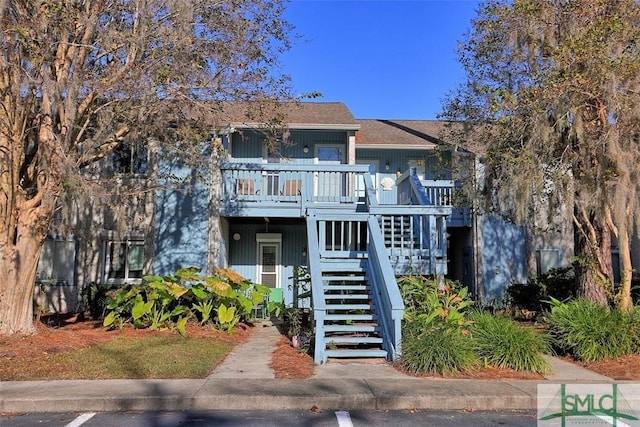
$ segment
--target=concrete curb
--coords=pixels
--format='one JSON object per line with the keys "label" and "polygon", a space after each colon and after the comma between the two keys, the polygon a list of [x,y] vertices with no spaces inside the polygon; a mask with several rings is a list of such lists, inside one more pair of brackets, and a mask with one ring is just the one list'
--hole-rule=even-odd
{"label": "concrete curb", "polygon": [[136,410],[256,410],[309,409],[315,406],[322,410],[388,410],[411,409],[456,410],[461,409],[488,410],[496,409],[511,410],[535,410],[537,381],[490,381],[423,379],[401,380],[374,379],[290,380],[239,380],[207,379],[203,380],[136,380],[4,382],[0,384],[0,412],[7,413],[36,412],[117,411]]}

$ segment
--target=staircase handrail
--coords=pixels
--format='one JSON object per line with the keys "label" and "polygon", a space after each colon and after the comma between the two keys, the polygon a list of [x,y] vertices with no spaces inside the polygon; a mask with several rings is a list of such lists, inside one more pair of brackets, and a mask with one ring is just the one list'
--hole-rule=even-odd
{"label": "staircase handrail", "polygon": [[422,183],[417,174],[417,169],[414,167],[410,167],[407,171],[399,176],[396,181],[397,191],[397,204],[402,205],[433,205],[433,201],[429,197]]}
{"label": "staircase handrail", "polygon": [[404,303],[392,269],[382,233],[377,220],[373,215],[368,218],[368,226],[370,239],[369,244],[370,253],[368,259],[371,272],[370,279],[378,307],[379,322],[384,331],[383,336],[385,337],[384,346],[392,360],[396,360],[402,354],[401,343],[401,328],[404,311]]}
{"label": "staircase handrail", "polygon": [[373,207],[377,207],[379,205],[378,200],[376,194],[376,190],[371,177],[371,171],[373,170],[373,166],[371,166],[370,173],[363,175],[365,194],[365,206],[369,209]]}
{"label": "staircase handrail", "polygon": [[411,186],[412,192],[412,196],[411,198],[412,204],[423,205],[433,205],[435,201],[431,201],[420,179],[417,174],[417,171],[415,167],[410,168],[409,178]]}
{"label": "staircase handrail", "polygon": [[308,264],[311,283],[311,297],[312,301],[313,317],[315,324],[315,339],[314,362],[320,365],[324,360],[324,345],[322,333],[326,311],[325,301],[323,297],[323,286],[322,275],[320,267],[320,258],[319,241],[317,231],[317,220],[314,213],[310,212],[306,220],[307,230],[308,252]]}

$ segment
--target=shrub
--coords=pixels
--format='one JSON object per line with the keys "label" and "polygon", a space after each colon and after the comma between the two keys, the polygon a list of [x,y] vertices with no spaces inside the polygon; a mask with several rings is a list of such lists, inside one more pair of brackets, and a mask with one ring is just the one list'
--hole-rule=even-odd
{"label": "shrub", "polygon": [[405,306],[404,321],[409,324],[414,323],[424,328],[446,324],[457,327],[464,327],[467,323],[464,314],[466,310],[473,302],[468,296],[467,288],[461,287],[455,282],[447,281],[443,289],[439,289],[436,280],[422,276],[407,276],[397,279]]}
{"label": "shrub", "polygon": [[575,298],[575,292],[576,288],[573,267],[550,269],[548,272],[532,278],[526,284],[513,284],[506,289],[506,301],[508,305],[522,309],[536,311],[540,311],[546,308],[548,301],[552,298],[563,301]]}
{"label": "shrub", "polygon": [[405,314],[403,326],[403,344],[400,364],[409,371],[416,373],[428,373],[449,374],[469,370],[476,366],[481,357],[488,365],[521,371],[539,373],[547,372],[549,367],[542,354],[550,349],[545,337],[530,329],[523,329],[507,317],[495,317],[490,313],[469,311],[474,302],[468,297],[466,289],[453,282],[447,282],[443,289],[438,289],[437,281],[421,276],[409,276],[398,279],[399,286],[405,303]]}
{"label": "shrub", "polygon": [[292,340],[292,344],[300,353],[307,354],[313,354],[314,348],[314,326],[311,320],[310,312],[306,309],[289,306],[282,309],[283,319],[283,326],[285,334]]}
{"label": "shrub", "polygon": [[471,314],[470,318],[472,322],[470,326],[476,352],[487,364],[501,368],[508,368],[520,371],[536,373],[545,373],[549,371],[549,365],[542,355],[550,350],[546,337],[532,329],[522,327],[508,317],[478,311]]}
{"label": "shrub", "polygon": [[99,319],[104,317],[107,311],[107,307],[112,301],[112,297],[118,290],[118,286],[111,284],[100,284],[93,282],[83,287],[81,293],[83,310],[88,312],[92,319]]}
{"label": "shrub", "polygon": [[531,280],[526,283],[513,283],[505,290],[505,301],[507,306],[524,310],[537,311],[541,311],[542,309],[543,302],[546,298],[540,283],[534,280]]}
{"label": "shrub", "polygon": [[425,329],[414,327],[406,328],[403,338],[403,352],[399,362],[404,369],[417,374],[423,373],[452,374],[471,370],[476,366],[477,357],[473,349],[472,341],[458,328],[451,326],[446,326],[439,328]]}
{"label": "shrub", "polygon": [[569,354],[579,360],[591,362],[615,358],[636,352],[639,347],[640,339],[638,322],[640,315],[637,309],[633,309],[629,314],[584,300],[576,300],[565,303],[551,298],[552,309],[548,315],[549,331],[553,344],[560,352]]}

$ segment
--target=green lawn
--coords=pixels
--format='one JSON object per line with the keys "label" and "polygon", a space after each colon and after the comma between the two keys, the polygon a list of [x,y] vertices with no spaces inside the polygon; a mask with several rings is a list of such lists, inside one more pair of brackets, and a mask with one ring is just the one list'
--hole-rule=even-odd
{"label": "green lawn", "polygon": [[200,338],[176,336],[120,337],[108,343],[75,351],[43,356],[36,358],[2,360],[0,371],[0,380],[5,381],[69,379],[148,379],[205,378],[231,349],[233,344],[222,342],[214,337]]}

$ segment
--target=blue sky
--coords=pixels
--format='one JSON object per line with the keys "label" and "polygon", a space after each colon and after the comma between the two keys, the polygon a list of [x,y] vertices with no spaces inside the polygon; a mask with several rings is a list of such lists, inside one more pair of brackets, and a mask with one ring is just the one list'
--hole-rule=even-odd
{"label": "blue sky", "polygon": [[357,118],[396,119],[434,119],[441,109],[441,101],[446,92],[457,87],[464,79],[463,71],[456,59],[456,46],[468,30],[479,2],[470,0],[404,0],[390,1],[368,0],[291,0],[287,7],[286,19],[296,27],[295,33],[301,35],[295,42],[292,50],[283,57],[283,72],[292,77],[292,83],[297,94],[318,91],[324,96],[317,101],[343,101]]}

